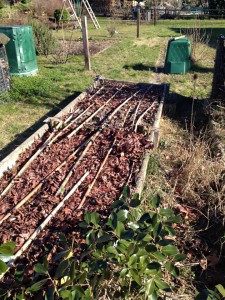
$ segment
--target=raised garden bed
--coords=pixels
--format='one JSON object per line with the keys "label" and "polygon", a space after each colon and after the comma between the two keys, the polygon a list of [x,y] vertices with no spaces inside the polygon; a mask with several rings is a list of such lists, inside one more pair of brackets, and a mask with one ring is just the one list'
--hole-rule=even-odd
{"label": "raised garden bed", "polygon": [[[16,242],[16,252],[9,263],[9,267],[20,264],[26,265],[27,273],[31,274],[31,267],[43,254],[42,244],[49,241],[53,244],[63,231],[68,236],[74,233],[75,224],[82,220],[84,211],[98,211],[103,217],[109,213],[111,203],[120,197],[124,186],[129,185],[132,191],[141,193],[146,172],[149,154],[157,143],[158,129],[164,99],[168,90],[168,85],[160,85],[135,83],[98,79],[88,90],[84,92],[53,118],[0,163],[1,182],[0,187],[0,243],[11,241]],[[5,284],[11,285],[13,280],[8,272],[1,280],[0,287]],[[82,241],[78,232],[76,244],[78,248]]]}

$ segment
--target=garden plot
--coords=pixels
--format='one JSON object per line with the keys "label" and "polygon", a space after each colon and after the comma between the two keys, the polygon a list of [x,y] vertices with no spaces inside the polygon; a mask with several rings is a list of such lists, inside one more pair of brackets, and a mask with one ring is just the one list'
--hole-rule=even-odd
{"label": "garden plot", "polygon": [[[140,84],[107,80],[97,80],[88,91],[83,93],[55,117],[50,120],[49,125],[45,125],[3,161],[0,165],[0,169],[3,174],[0,186],[0,243],[11,241],[16,242],[16,253],[8,264],[10,267],[32,243],[39,239],[39,246],[43,240],[53,239],[62,232],[63,224],[80,220],[84,210],[101,212],[104,216],[108,212],[112,202],[120,197],[124,186],[129,185],[134,193],[137,184],[136,179],[140,173],[144,155],[154,148],[153,132],[158,123],[164,98],[168,89],[167,85]],[[148,130],[142,130],[147,126]],[[148,137],[151,131],[151,138]],[[9,166],[11,170],[6,170]]]}

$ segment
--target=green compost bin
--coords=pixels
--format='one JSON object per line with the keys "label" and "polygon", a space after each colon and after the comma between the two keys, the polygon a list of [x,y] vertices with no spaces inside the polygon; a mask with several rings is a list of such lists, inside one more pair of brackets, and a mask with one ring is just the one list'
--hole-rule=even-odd
{"label": "green compost bin", "polygon": [[168,44],[165,62],[165,73],[176,74],[184,74],[188,72],[190,70],[191,66],[191,47],[189,39],[184,37],[177,37],[179,38],[174,38],[169,41]]}
{"label": "green compost bin", "polygon": [[31,75],[36,74],[38,70],[36,58],[36,54],[33,36],[32,27],[30,26],[0,26],[0,32],[3,33],[11,39],[6,46],[6,51],[8,59],[9,67],[11,75],[23,76],[27,76]]}

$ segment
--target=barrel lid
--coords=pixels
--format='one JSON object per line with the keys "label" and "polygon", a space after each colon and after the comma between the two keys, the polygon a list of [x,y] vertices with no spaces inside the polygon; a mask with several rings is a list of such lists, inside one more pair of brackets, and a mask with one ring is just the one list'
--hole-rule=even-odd
{"label": "barrel lid", "polygon": [[30,27],[32,26],[22,25],[16,25],[14,26],[0,26],[0,29],[6,29],[21,28],[25,28]]}

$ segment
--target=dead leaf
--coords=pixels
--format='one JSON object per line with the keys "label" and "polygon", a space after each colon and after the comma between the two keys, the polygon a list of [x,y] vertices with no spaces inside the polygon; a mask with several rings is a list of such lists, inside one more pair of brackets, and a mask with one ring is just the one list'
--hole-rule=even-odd
{"label": "dead leaf", "polygon": [[199,263],[199,264],[203,270],[206,270],[207,268],[207,260],[205,259],[201,259]]}

